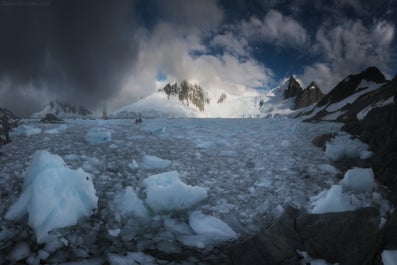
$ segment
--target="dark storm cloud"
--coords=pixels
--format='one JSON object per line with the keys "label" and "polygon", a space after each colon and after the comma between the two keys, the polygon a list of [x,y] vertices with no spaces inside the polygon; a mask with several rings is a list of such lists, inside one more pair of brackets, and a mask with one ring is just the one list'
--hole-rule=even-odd
{"label": "dark storm cloud", "polygon": [[[14,90],[26,91],[27,87],[38,92],[45,90],[50,94],[66,100],[78,103],[84,102],[92,104],[98,103],[117,94],[127,73],[132,69],[137,53],[137,43],[134,39],[134,30],[133,3],[129,1],[76,1],[72,0],[64,1],[28,1],[18,2],[2,0],[0,4],[0,92],[1,97],[0,104],[4,104],[23,112],[23,95],[29,98],[24,91],[20,93]],[[6,99],[4,95],[9,95]]]}

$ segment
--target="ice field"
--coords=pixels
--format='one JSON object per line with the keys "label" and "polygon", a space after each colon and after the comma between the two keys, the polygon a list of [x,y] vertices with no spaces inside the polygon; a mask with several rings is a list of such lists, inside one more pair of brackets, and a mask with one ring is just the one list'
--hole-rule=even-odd
{"label": "ice field", "polygon": [[[362,143],[354,144],[346,151],[341,146],[348,136],[343,135],[327,145],[327,153],[311,144],[311,139],[320,134],[339,131],[341,124],[324,122],[315,124],[284,118],[266,119],[145,119],[142,124],[135,124],[133,120],[68,120],[62,125],[40,123],[34,120],[24,121],[24,126],[12,135],[13,143],[1,147],[0,166],[0,264],[11,261],[32,264],[49,264],[85,260],[89,264],[204,264],[223,256],[222,247],[237,239],[245,238],[268,226],[282,213],[285,206],[289,205],[315,212],[347,210],[370,205],[378,206],[384,213],[390,209],[373,177],[370,169],[355,169],[345,174],[331,165],[333,160],[346,154],[350,156],[355,152],[358,157],[370,155]],[[366,173],[365,184],[356,180],[355,172]],[[341,207],[327,204],[335,200],[339,202]]]}

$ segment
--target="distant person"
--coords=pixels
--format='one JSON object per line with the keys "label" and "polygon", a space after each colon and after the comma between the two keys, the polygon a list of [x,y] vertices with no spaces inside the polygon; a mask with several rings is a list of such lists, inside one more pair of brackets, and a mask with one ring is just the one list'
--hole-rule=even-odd
{"label": "distant person", "polygon": [[11,128],[11,126],[9,122],[9,118],[7,114],[4,114],[2,118],[2,125],[3,131],[5,135],[6,141],[6,143],[10,143],[11,141],[9,136],[9,132]]}
{"label": "distant person", "polygon": [[135,123],[137,124],[142,122],[141,116],[138,112],[138,114],[136,118]]}

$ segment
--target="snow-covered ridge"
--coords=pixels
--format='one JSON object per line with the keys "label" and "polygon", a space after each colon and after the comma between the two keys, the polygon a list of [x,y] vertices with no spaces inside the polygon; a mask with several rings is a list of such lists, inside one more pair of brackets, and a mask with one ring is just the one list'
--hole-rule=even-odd
{"label": "snow-covered ridge", "polygon": [[39,112],[35,113],[30,116],[33,118],[43,118],[49,113],[53,114],[60,118],[83,118],[100,117],[99,111],[94,111],[90,110],[85,107],[77,105],[73,105],[68,103],[56,101],[51,101],[51,102],[44,106],[44,108]]}
{"label": "snow-covered ridge", "polygon": [[287,115],[292,113],[292,105],[291,99],[285,99],[283,96],[284,87],[288,87],[288,80],[284,84],[270,91],[264,92],[260,95],[252,96],[238,96],[230,94],[225,91],[212,89],[210,94],[197,84],[193,85],[183,81],[179,87],[177,83],[167,85],[162,89],[144,98],[137,102],[121,108],[113,112],[109,117],[118,118],[135,118],[139,112],[145,118],[171,117],[172,118],[256,118],[271,117],[277,115]]}

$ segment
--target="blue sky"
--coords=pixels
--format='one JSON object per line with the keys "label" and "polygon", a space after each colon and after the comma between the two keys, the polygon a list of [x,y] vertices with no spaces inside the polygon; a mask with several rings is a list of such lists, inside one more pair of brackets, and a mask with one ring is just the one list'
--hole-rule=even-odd
{"label": "blue sky", "polygon": [[186,80],[199,83],[207,89],[219,89],[235,95],[254,95],[262,91],[276,87],[285,78],[294,73],[306,85],[315,80],[324,93],[328,91],[347,75],[357,73],[370,66],[376,66],[389,78],[393,78],[397,71],[395,27],[397,14],[397,1],[389,0],[370,1],[350,0],[318,1],[298,0],[293,1],[281,0],[190,0],[123,0],[111,2],[103,1],[49,1],[44,5],[13,5],[4,1],[0,7],[0,32],[4,39],[0,44],[0,106],[12,109],[18,113],[25,114],[37,111],[50,100],[57,99],[83,104],[97,105],[106,104],[112,109],[131,103],[155,91],[166,82]]}

